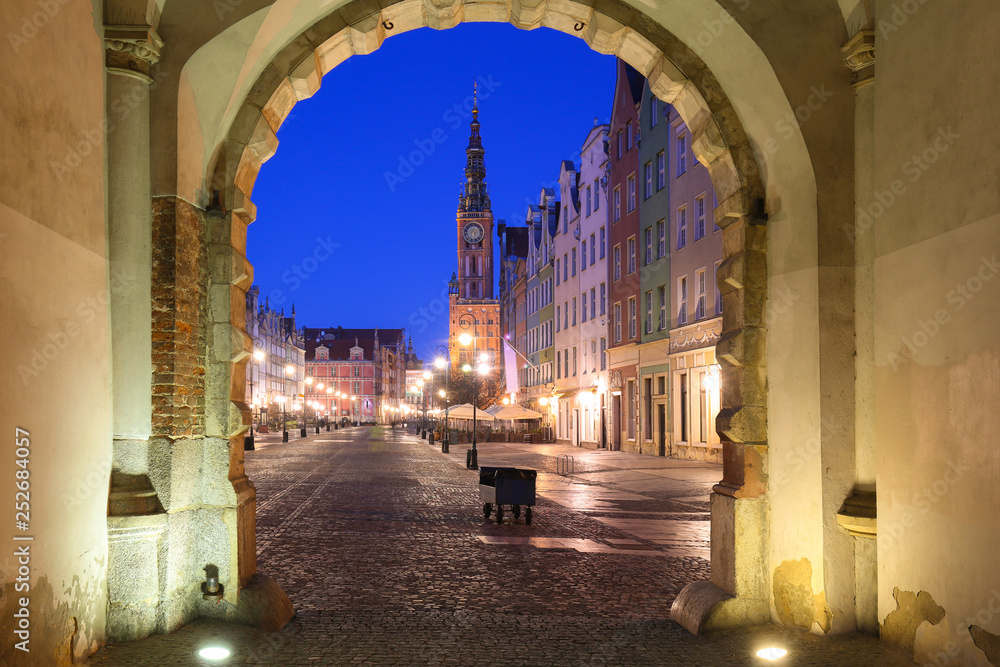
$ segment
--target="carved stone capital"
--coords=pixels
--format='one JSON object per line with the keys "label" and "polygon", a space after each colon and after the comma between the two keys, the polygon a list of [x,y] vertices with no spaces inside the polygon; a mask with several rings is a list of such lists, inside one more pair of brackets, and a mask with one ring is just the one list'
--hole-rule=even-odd
{"label": "carved stone capital", "polygon": [[842,48],[845,58],[845,62],[854,74],[854,81],[853,85],[857,88],[874,82],[875,68],[875,34],[873,30],[863,29],[848,41]]}
{"label": "carved stone capital", "polygon": [[163,42],[152,27],[147,25],[108,25],[105,30],[106,67],[109,71],[138,78],[151,84],[150,69],[159,59]]}

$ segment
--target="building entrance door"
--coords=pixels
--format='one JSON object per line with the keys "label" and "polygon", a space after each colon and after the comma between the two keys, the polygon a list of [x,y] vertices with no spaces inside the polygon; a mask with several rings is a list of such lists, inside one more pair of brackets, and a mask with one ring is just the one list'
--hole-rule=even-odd
{"label": "building entrance door", "polygon": [[621,394],[612,395],[612,433],[611,450],[616,451],[620,451],[621,447]]}
{"label": "building entrance door", "polygon": [[666,406],[660,403],[657,407],[659,441],[659,455],[666,457]]}

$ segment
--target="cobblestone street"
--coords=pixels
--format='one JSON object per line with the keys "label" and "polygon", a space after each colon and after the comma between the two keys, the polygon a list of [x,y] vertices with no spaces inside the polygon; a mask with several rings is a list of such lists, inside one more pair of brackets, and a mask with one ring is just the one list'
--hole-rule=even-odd
{"label": "cobblestone street", "polygon": [[[479,465],[513,465],[538,469],[538,499],[531,526],[507,513],[503,526],[484,519],[478,493],[478,473],[464,468],[467,445],[452,445],[450,455],[402,428],[356,427],[280,442],[280,435],[258,437],[257,451],[246,453],[246,469],[257,488],[257,549],[259,570],[271,576],[290,595],[298,616],[282,631],[268,634],[248,627],[200,620],[169,635],[107,647],[89,660],[90,665],[203,665],[194,652],[211,641],[226,643],[235,653],[226,664],[292,665],[464,665],[513,664],[536,665],[904,665],[912,663],[860,634],[823,639],[785,628],[767,627],[694,637],[668,619],[671,602],[685,584],[708,578],[708,494],[720,471],[714,465],[552,445],[480,444]],[[771,643],[789,649],[788,658],[766,664],[752,652]],[[573,454],[573,475],[556,475],[558,454]]]}

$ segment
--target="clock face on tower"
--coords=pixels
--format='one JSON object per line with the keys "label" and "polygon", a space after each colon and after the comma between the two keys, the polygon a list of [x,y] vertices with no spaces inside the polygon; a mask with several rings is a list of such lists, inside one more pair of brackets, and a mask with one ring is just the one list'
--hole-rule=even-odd
{"label": "clock face on tower", "polygon": [[463,229],[463,238],[469,243],[474,244],[479,242],[483,239],[484,233],[483,227],[479,223],[473,222],[466,225]]}

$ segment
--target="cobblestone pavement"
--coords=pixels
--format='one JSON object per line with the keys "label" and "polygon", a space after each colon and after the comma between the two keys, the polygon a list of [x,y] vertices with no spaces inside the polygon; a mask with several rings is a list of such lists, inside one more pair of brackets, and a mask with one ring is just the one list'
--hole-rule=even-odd
{"label": "cobblestone pavement", "polygon": [[[694,637],[669,620],[670,603],[685,584],[707,578],[707,494],[719,467],[559,446],[482,443],[480,465],[515,465],[539,469],[538,494],[532,525],[508,516],[502,526],[484,518],[478,494],[478,473],[464,469],[466,445],[453,445],[450,455],[400,428],[356,427],[280,442],[280,435],[258,438],[257,451],[246,453],[246,470],[257,486],[257,549],[259,570],[272,576],[291,597],[298,615],[284,630],[274,633],[202,619],[171,634],[106,647],[90,659],[90,665],[215,665],[196,657],[195,650],[211,642],[225,643],[235,653],[225,664],[298,666],[333,665],[912,665],[871,638],[855,635],[826,638],[772,626]],[[752,655],[756,649],[773,643],[789,649],[788,657],[768,664]],[[573,453],[576,475],[555,475],[558,454]]]}

